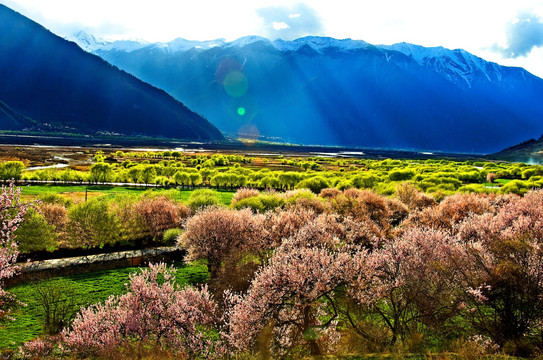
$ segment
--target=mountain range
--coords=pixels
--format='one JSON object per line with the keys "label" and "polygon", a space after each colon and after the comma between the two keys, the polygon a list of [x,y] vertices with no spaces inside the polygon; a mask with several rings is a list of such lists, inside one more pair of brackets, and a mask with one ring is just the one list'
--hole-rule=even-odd
{"label": "mountain range", "polygon": [[75,44],[57,36],[33,21],[0,4],[0,130],[13,130],[43,131],[95,135],[100,134],[132,136],[149,136],[202,141],[223,140],[222,134],[205,119],[162,90],[144,82],[108,63],[99,57],[88,53]]}
{"label": "mountain range", "polygon": [[139,41],[104,41],[82,32],[70,38],[83,48],[141,79],[166,91],[195,111],[202,114],[223,132],[236,137],[254,137],[303,144],[313,144],[476,153],[494,152],[543,132],[543,80],[520,68],[505,67],[486,61],[463,50],[451,50],[440,47],[430,48],[404,43],[389,45],[373,45],[363,41],[317,37],[306,37],[292,41],[274,40],[251,36],[228,42],[222,39],[202,42],[179,39],[166,43],[150,43]]}

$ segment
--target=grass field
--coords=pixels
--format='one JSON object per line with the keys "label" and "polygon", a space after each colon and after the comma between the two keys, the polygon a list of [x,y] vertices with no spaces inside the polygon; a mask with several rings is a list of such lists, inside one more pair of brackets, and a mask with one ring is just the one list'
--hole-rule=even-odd
{"label": "grass field", "polygon": [[[124,187],[110,186],[94,186],[52,185],[33,185],[22,187],[22,194],[24,199],[28,200],[33,199],[38,196],[52,193],[59,194],[74,201],[83,201],[85,198],[85,192],[87,192],[87,197],[89,198],[106,195],[113,198],[118,195],[127,195],[125,194],[141,195],[148,191],[159,194],[163,193],[173,197],[181,202],[186,203],[190,195],[193,190],[189,189],[183,189],[179,190],[175,189],[153,188]],[[221,201],[224,205],[230,205],[234,191],[221,190],[213,190],[218,194]]]}
{"label": "grass field", "polygon": [[[111,295],[123,294],[126,290],[125,284],[129,281],[129,274],[138,270],[137,266],[120,269],[99,271],[85,274],[80,274],[49,279],[40,283],[45,286],[53,286],[57,284],[68,285],[75,295],[75,303],[79,306],[85,306],[106,300]],[[8,321],[0,326],[0,349],[9,348],[15,348],[43,333],[42,327],[44,316],[42,308],[38,304],[35,284],[30,283],[18,285],[7,290],[15,294],[17,299],[27,304],[12,314],[16,321]],[[177,280],[180,285],[193,284],[199,284],[208,280],[209,276],[205,263],[198,262],[186,265],[179,263],[174,264],[177,268]]]}

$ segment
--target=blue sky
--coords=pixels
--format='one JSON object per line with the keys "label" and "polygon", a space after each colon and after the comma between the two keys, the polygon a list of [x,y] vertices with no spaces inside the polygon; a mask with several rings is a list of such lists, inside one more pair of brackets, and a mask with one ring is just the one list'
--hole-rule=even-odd
{"label": "blue sky", "polygon": [[0,0],[4,4],[41,24],[60,36],[67,36],[81,30],[106,39],[140,39],[165,42],[180,37],[191,40],[208,40],[220,38],[231,40],[248,35],[259,35],[273,39],[277,38],[290,39],[308,35],[315,35],[364,40],[374,44],[390,44],[404,41],[425,46],[442,46],[453,49],[461,48],[486,59],[503,65],[523,67],[534,74],[543,77],[543,0],[332,0],[293,1],[283,0],[201,0],[197,1],[177,0],[92,0]]}

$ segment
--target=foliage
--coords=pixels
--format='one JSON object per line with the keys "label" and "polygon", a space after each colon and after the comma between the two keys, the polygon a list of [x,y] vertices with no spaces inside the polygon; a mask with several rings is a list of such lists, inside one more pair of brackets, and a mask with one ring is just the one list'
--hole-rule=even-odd
{"label": "foliage", "polygon": [[262,193],[252,197],[246,197],[233,203],[231,207],[238,210],[245,208],[250,208],[253,212],[258,213],[265,213],[263,212],[274,210],[283,206],[284,204],[284,200],[279,194],[269,193]]}
{"label": "foliage", "polygon": [[307,189],[311,190],[314,194],[319,194],[321,190],[325,189],[330,187],[330,184],[328,180],[321,176],[316,176],[300,181],[295,187],[295,188],[300,189]]}
{"label": "foliage", "polygon": [[[84,273],[49,279],[35,281],[18,285],[9,289],[11,292],[28,306],[18,308],[13,314],[15,321],[7,322],[0,330],[0,348],[15,348],[32,339],[44,334],[45,314],[43,308],[38,302],[39,296],[36,291],[37,287],[50,288],[65,288],[74,293],[74,301],[79,311],[79,307],[105,301],[110,295],[120,295],[127,291],[125,285],[129,280],[129,275],[139,270],[133,267],[119,269],[95,271],[90,273]],[[199,263],[184,264],[179,262],[174,265],[177,267],[176,278],[177,283],[181,286],[188,284],[200,284],[210,279],[205,264]]]}
{"label": "foliage", "polygon": [[120,233],[120,225],[118,220],[110,210],[107,202],[97,199],[93,199],[86,202],[77,204],[71,207],[68,211],[68,216],[67,231],[72,246],[75,245],[87,248],[102,246],[109,243],[115,243]]}
{"label": "foliage", "polygon": [[177,227],[179,226],[182,218],[187,217],[190,213],[189,209],[183,205],[179,205],[172,201],[164,197],[155,197],[153,198],[143,198],[134,205],[134,211],[141,219],[146,230],[155,241],[161,238],[165,230]]}
{"label": "foliage", "polygon": [[17,180],[21,178],[24,170],[26,168],[22,162],[18,161],[7,161],[7,162],[0,164],[0,180],[10,180],[12,179]]}
{"label": "foliage", "polygon": [[43,329],[46,334],[59,334],[61,330],[69,325],[75,316],[78,309],[76,302],[76,294],[73,285],[67,281],[59,281],[51,283],[37,282],[34,286],[35,295],[36,302],[41,309],[44,317]]}
{"label": "foliage", "polygon": [[44,193],[37,196],[37,200],[38,200],[43,204],[54,204],[61,205],[66,208],[67,208],[73,204],[73,201],[55,193]]}
{"label": "foliage", "polygon": [[[87,202],[93,205],[62,203],[66,195],[53,196],[38,207],[48,228],[54,231],[63,246],[100,246],[107,239],[124,242],[148,236],[177,238],[184,227],[179,244],[187,249],[190,258],[205,260],[211,275],[209,286],[216,300],[228,299],[223,318],[200,328],[207,339],[226,340],[233,358],[259,349],[263,358],[272,354],[290,357],[321,353],[339,355],[347,343],[364,344],[352,351],[422,351],[455,349],[456,343],[478,354],[499,350],[516,355],[532,355],[540,345],[543,311],[540,276],[543,260],[540,253],[542,233],[541,194],[529,190],[543,185],[539,167],[523,164],[438,160],[382,160],[312,157],[249,158],[235,155],[179,154],[160,152],[114,154],[120,162],[109,166],[115,182],[144,182],[143,174],[152,174],[152,182],[168,187],[176,183],[186,189],[154,187],[150,190],[106,187],[89,187],[89,194],[107,195]],[[126,333],[116,339],[115,351],[142,357],[144,348],[172,354],[177,351],[167,339],[151,333],[148,337]],[[81,172],[48,169],[23,172],[23,177],[65,181]],[[91,234],[103,225],[109,226],[99,239],[87,240],[72,230],[85,216],[89,218],[84,234]],[[24,190],[34,195],[46,192],[82,191],[77,187],[34,186]],[[93,218],[91,212],[74,216],[75,209],[87,206],[106,217]],[[239,191],[186,190],[196,186],[212,186]],[[119,310],[117,299],[106,310],[115,314]],[[269,188],[266,193],[244,187]],[[495,176],[492,188],[484,181]],[[190,204],[191,214],[179,201]],[[231,204],[232,210],[215,206]]]}
{"label": "foliage", "polygon": [[258,196],[254,197],[247,197],[235,202],[232,206],[233,209],[240,210],[246,208],[248,208],[255,213],[264,213],[265,211],[264,206],[261,200]]}
{"label": "foliage", "polygon": [[216,192],[208,189],[200,189],[192,192],[189,197],[187,204],[191,209],[194,212],[200,209],[211,206],[216,206],[221,204],[220,200]]}
{"label": "foliage", "polygon": [[52,251],[56,249],[58,245],[57,239],[58,235],[55,231],[55,226],[48,223],[42,214],[33,209],[29,209],[25,215],[24,220],[17,230],[15,231],[20,253],[28,253],[34,251],[44,251],[42,250]]}
{"label": "foliage", "polygon": [[173,228],[165,231],[163,237],[162,242],[166,245],[175,245],[183,232],[184,231],[179,228]]}
{"label": "foliage", "polygon": [[76,317],[70,330],[65,330],[62,335],[63,341],[68,347],[81,354],[97,353],[102,354],[110,353],[127,340],[146,342],[152,341],[174,350],[184,358],[203,356],[207,358],[220,358],[224,352],[221,343],[213,339],[205,329],[212,327],[218,323],[217,306],[205,286],[199,290],[189,287],[180,289],[175,282],[175,269],[169,268],[164,264],[152,265],[138,273],[131,275],[126,294],[110,298],[103,304],[96,304],[84,309]]}
{"label": "foliage", "polygon": [[222,208],[208,207],[198,213],[187,221],[184,232],[178,244],[188,250],[188,259],[193,260],[206,258],[208,262],[208,269],[213,279],[217,275],[222,262],[228,259],[238,259],[244,253],[251,250],[258,250],[261,242],[265,237],[262,226],[263,220],[262,216],[253,215],[251,211],[247,209],[235,211]]}
{"label": "foliage", "polygon": [[478,331],[491,338],[500,346],[513,342],[518,342],[538,328],[543,315],[543,267],[543,191],[535,191],[522,198],[513,198],[496,213],[475,214],[464,221],[459,229],[459,238],[466,243],[466,265],[463,269],[469,296],[466,300],[472,311],[468,312],[467,317]]}
{"label": "foliage", "polygon": [[15,187],[12,181],[7,187],[2,186],[0,197],[0,293],[0,321],[4,319],[10,312],[12,307],[16,302],[15,297],[4,289],[4,284],[5,280],[11,278],[17,271],[15,264],[18,254],[18,249],[16,239],[16,231],[21,224],[30,205],[20,202],[20,188]]}
{"label": "foliage", "polygon": [[334,289],[344,282],[351,262],[347,254],[329,252],[328,250],[311,247],[289,247],[287,242],[284,248],[278,249],[268,265],[257,274],[246,294],[240,297],[232,295],[230,300],[233,305],[229,313],[229,328],[231,343],[234,348],[240,350],[249,349],[266,326],[270,326],[272,335],[267,346],[280,353],[299,344],[305,344],[313,355],[322,355],[322,343],[334,337],[335,316],[323,321],[319,318],[319,311],[327,297],[332,296]]}

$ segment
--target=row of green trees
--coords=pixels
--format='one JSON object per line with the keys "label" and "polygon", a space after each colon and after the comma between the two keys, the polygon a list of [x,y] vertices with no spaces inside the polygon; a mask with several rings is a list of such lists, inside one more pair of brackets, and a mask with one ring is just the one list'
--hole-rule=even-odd
{"label": "row of green trees", "polygon": [[322,158],[300,159],[273,159],[258,168],[254,166],[263,159],[249,159],[243,164],[244,157],[239,157],[233,165],[202,167],[207,161],[215,164],[224,159],[226,164],[230,164],[229,157],[220,155],[198,155],[194,157],[186,156],[188,161],[164,160],[152,163],[148,160],[133,162],[134,158],[112,163],[100,161],[92,165],[89,171],[79,171],[67,168],[62,170],[51,168],[26,172],[24,165],[19,162],[8,162],[0,165],[0,177],[4,179],[41,180],[60,182],[79,182],[104,183],[108,182],[137,183],[151,185],[193,187],[203,186],[227,189],[234,189],[247,186],[264,189],[289,190],[299,188],[308,188],[317,193],[324,188],[335,187],[342,190],[348,188],[371,189],[379,193],[389,195],[394,193],[397,184],[406,181],[413,183],[419,190],[441,197],[457,192],[491,193],[495,192],[523,194],[531,188],[543,187],[543,167],[538,165],[485,162],[434,160],[370,160],[348,159],[342,160]]}

